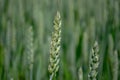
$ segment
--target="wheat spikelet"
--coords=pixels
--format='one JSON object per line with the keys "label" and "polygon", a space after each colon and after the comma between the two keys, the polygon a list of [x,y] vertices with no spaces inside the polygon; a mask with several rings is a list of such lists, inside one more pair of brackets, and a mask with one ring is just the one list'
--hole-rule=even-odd
{"label": "wheat spikelet", "polygon": [[60,48],[61,34],[61,23],[60,14],[58,11],[56,17],[55,15],[54,24],[54,32],[52,34],[51,46],[49,47],[51,47],[50,50],[50,54],[49,63],[48,70],[50,74],[50,80],[52,80],[53,76],[55,75],[59,68],[59,61],[60,61],[59,57],[60,53],[58,52],[60,52]]}
{"label": "wheat spikelet", "polygon": [[96,41],[92,49],[92,51],[90,55],[92,56],[90,56],[90,60],[89,67],[90,71],[88,75],[88,80],[96,80],[96,78],[98,71],[97,71],[99,64],[99,58],[98,54],[99,50],[98,43]]}

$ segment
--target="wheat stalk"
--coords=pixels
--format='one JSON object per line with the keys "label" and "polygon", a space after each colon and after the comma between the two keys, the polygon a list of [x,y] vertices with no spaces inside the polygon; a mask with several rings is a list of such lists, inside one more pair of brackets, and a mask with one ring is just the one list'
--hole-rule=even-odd
{"label": "wheat stalk", "polygon": [[90,55],[90,60],[89,67],[90,71],[88,75],[88,80],[96,80],[96,78],[98,71],[97,71],[99,64],[99,54],[98,56],[99,49],[98,44],[99,43],[95,42],[93,47],[92,50],[91,55],[90,53],[91,57]]}
{"label": "wheat stalk", "polygon": [[59,61],[60,61],[59,57],[60,53],[58,52],[60,52],[60,48],[61,34],[61,21],[60,14],[57,10],[57,13],[54,20],[54,32],[52,34],[51,46],[49,47],[51,47],[50,50],[50,54],[49,63],[48,70],[50,74],[50,80],[52,80],[54,76],[55,75],[56,75],[57,70],[58,72],[59,66]]}

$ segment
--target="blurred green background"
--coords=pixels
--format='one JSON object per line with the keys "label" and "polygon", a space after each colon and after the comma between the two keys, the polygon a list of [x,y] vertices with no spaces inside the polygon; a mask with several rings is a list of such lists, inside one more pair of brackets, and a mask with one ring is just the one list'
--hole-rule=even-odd
{"label": "blurred green background", "polygon": [[[59,9],[61,14],[62,24],[62,36],[61,47],[60,58],[61,58],[59,71],[57,74],[57,79],[55,80],[78,80],[78,71],[79,67],[82,67],[83,71],[84,80],[87,80],[87,76],[89,71],[89,55],[94,42],[97,40],[99,44],[100,50],[100,64],[99,66],[97,80],[113,80],[113,74],[115,74],[111,71],[113,70],[114,66],[112,62],[114,61],[114,57],[112,55],[116,49],[118,52],[119,63],[118,66],[120,63],[120,0],[59,0],[59,2],[57,5],[57,0],[0,0],[0,80],[28,80],[27,74],[28,70],[27,66],[26,66],[25,39],[25,35],[27,27],[32,26],[34,35],[33,38],[34,40],[33,45],[34,43],[33,49],[34,47],[34,59],[33,76],[33,80],[48,80],[49,78],[48,67],[49,59],[49,55],[51,35],[53,31],[53,23],[54,17],[56,13],[58,5],[59,5]],[[120,80],[120,69],[119,67],[118,74],[118,80]]]}

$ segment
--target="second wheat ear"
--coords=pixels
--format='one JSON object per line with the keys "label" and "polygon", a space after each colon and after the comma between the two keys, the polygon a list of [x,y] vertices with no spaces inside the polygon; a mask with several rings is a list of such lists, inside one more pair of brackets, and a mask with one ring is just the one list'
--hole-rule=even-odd
{"label": "second wheat ear", "polygon": [[60,58],[59,57],[60,53],[60,49],[61,45],[60,47],[61,37],[61,19],[60,14],[57,10],[57,13],[55,17],[53,24],[54,23],[53,27],[54,25],[54,32],[52,34],[51,42],[50,46],[50,50],[49,63],[48,70],[50,74],[50,80],[52,80],[55,75],[56,77],[56,73],[59,69],[59,64]]}
{"label": "second wheat ear", "polygon": [[99,47],[97,42],[95,42],[90,55],[91,55],[90,58],[89,68],[90,70],[88,77],[88,80],[98,80],[96,78],[98,73],[97,68],[98,70],[99,62],[99,54],[98,56],[99,51]]}

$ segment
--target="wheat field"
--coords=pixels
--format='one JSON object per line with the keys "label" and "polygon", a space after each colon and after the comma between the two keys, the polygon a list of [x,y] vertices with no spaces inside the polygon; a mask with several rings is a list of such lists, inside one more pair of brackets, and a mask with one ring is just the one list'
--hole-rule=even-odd
{"label": "wheat field", "polygon": [[120,67],[119,69],[120,63],[120,0],[0,0],[0,80],[120,80]]}

